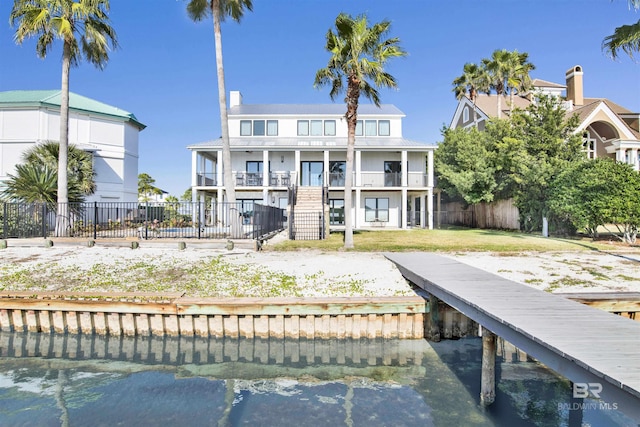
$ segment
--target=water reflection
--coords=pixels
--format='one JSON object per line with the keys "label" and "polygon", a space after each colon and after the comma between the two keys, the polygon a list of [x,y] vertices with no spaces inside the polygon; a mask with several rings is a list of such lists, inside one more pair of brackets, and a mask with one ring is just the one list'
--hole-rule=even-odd
{"label": "water reflection", "polygon": [[496,404],[485,412],[478,407],[481,350],[478,338],[431,343],[421,340],[374,341],[370,340],[311,341],[253,340],[223,340],[192,338],[149,337],[136,339],[124,337],[80,336],[0,332],[0,425],[68,426],[173,425],[351,426],[375,426],[542,425],[555,426],[578,425],[589,422],[593,425],[631,425],[618,412],[586,411],[578,423],[559,405],[571,402],[569,384],[534,361],[511,361],[499,363]]}

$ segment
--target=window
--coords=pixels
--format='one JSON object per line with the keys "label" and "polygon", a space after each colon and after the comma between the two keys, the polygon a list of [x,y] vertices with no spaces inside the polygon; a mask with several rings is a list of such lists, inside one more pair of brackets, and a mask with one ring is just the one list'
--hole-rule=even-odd
{"label": "window", "polygon": [[324,123],[324,135],[327,136],[335,136],[336,134],[336,124],[335,120],[326,120]]}
{"label": "window", "polygon": [[322,120],[311,120],[310,125],[310,135],[313,136],[322,136],[323,134],[323,124]]}
{"label": "window", "polygon": [[381,136],[390,136],[390,121],[388,120],[381,120],[379,121],[378,122],[378,135]]}
{"label": "window", "polygon": [[361,120],[357,120],[355,134],[357,136],[363,136],[363,121]]}
{"label": "window", "polygon": [[389,198],[365,198],[365,221],[368,222],[378,221],[383,222],[389,222]]}
{"label": "window", "polygon": [[309,134],[309,121],[305,120],[298,120],[297,125],[297,135],[300,136],[308,136]]}
{"label": "window", "polygon": [[243,136],[251,136],[252,134],[252,122],[249,120],[241,120],[240,125],[240,135]]}
{"label": "window", "polygon": [[278,121],[276,120],[267,120],[267,136],[277,136],[278,134]]}
{"label": "window", "polygon": [[329,186],[338,186],[340,187],[345,185],[345,181],[346,161],[329,161]]}
{"label": "window", "polygon": [[265,134],[265,121],[263,120],[257,120],[253,121],[253,135],[256,136],[264,136]]}
{"label": "window", "polygon": [[595,159],[596,157],[596,151],[595,147],[596,143],[596,140],[590,137],[590,133],[588,132],[584,132],[583,135],[583,151],[585,152],[588,159]]}
{"label": "window", "polygon": [[466,106],[465,107],[463,110],[463,123],[465,123],[469,121],[469,108],[470,107]]}
{"label": "window", "polygon": [[384,164],[385,182],[385,186],[396,187],[401,185],[401,161],[385,161]]}
{"label": "window", "polygon": [[365,123],[365,135],[368,136],[377,136],[377,124],[376,120],[366,120]]}
{"label": "window", "polygon": [[240,120],[240,136],[266,136],[264,135],[272,136],[278,136],[278,120],[267,120],[265,129],[265,120]]}
{"label": "window", "polygon": [[344,225],[344,199],[330,199],[329,202],[330,211],[329,209],[330,225]]}

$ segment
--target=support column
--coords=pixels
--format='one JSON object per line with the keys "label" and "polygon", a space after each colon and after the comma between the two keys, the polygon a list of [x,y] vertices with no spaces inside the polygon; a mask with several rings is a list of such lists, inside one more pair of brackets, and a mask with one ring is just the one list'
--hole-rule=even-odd
{"label": "support column", "polygon": [[362,152],[356,149],[355,154],[355,163],[354,167],[355,175],[355,180],[351,181],[354,182],[356,187],[361,187],[362,185],[361,168],[361,158]]}
{"label": "support column", "polygon": [[263,167],[262,188],[263,186],[262,192],[263,202],[266,207],[271,205],[269,197],[268,189],[270,185],[270,164],[269,160],[270,156],[270,152],[267,150],[263,150]]}
{"label": "support column", "polygon": [[441,340],[439,324],[439,299],[433,295],[429,293],[429,318],[430,322],[429,338],[431,341],[438,342]]}
{"label": "support column", "polygon": [[301,154],[299,150],[295,150],[294,153],[294,165],[295,177],[294,182],[291,182],[291,185],[300,185],[301,180],[300,173],[300,168]]}
{"label": "support column", "polygon": [[640,159],[638,156],[638,150],[639,149],[635,148],[631,150],[631,163],[633,167],[636,171],[640,170]]}
{"label": "support column", "polygon": [[434,227],[434,211],[433,192],[433,188],[429,187],[426,198],[427,222],[427,228],[431,231]]}
{"label": "support column", "polygon": [[217,154],[217,159],[215,165],[216,182],[216,186],[221,187],[225,186],[223,181],[224,181],[223,177],[224,175],[222,167],[222,151],[218,151]]}
{"label": "support column", "polygon": [[433,151],[429,151],[427,155],[427,187],[433,189],[434,183],[434,155]]}
{"label": "support column", "polygon": [[[360,188],[356,188],[355,193],[355,207],[354,212],[352,216],[353,220],[353,226],[356,230],[359,225],[359,217],[361,210],[361,192]],[[347,208],[345,205],[345,209]]]}
{"label": "support column", "polygon": [[198,180],[197,182],[198,168],[198,159],[199,161],[198,152],[196,151],[192,151],[192,171],[191,184],[192,188],[196,186],[197,186]]}
{"label": "support column", "polygon": [[407,193],[407,188],[403,187],[401,191],[402,196],[401,199],[401,229],[406,229],[407,227],[407,204],[408,200]]}
{"label": "support column", "polygon": [[329,174],[330,170],[329,165],[329,151],[324,149],[323,154],[323,186],[328,186],[329,184]]}
{"label": "support column", "polygon": [[403,187],[407,187],[408,185],[408,157],[407,152],[408,151],[405,150],[401,151],[401,186]]}
{"label": "support column", "polygon": [[482,327],[482,361],[481,384],[481,388],[480,401],[481,405],[486,407],[495,401],[495,366],[496,344],[496,335],[484,327]]}

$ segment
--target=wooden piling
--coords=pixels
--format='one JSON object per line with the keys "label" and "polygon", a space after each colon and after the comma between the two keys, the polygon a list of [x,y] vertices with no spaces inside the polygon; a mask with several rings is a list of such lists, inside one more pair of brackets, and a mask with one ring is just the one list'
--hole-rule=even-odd
{"label": "wooden piling", "polygon": [[480,402],[482,406],[488,406],[495,401],[495,367],[496,345],[496,335],[484,327],[482,327],[482,361],[481,384]]}
{"label": "wooden piling", "polygon": [[429,307],[430,329],[429,333],[430,335],[430,340],[437,342],[441,340],[439,324],[439,299],[433,295],[429,293]]}

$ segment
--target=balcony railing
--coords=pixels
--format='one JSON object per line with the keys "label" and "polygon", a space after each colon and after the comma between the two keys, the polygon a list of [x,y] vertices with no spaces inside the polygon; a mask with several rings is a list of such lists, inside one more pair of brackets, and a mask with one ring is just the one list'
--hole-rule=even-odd
{"label": "balcony railing", "polygon": [[217,185],[216,181],[217,181],[215,173],[198,173],[197,176],[197,185],[200,186],[215,186]]}

